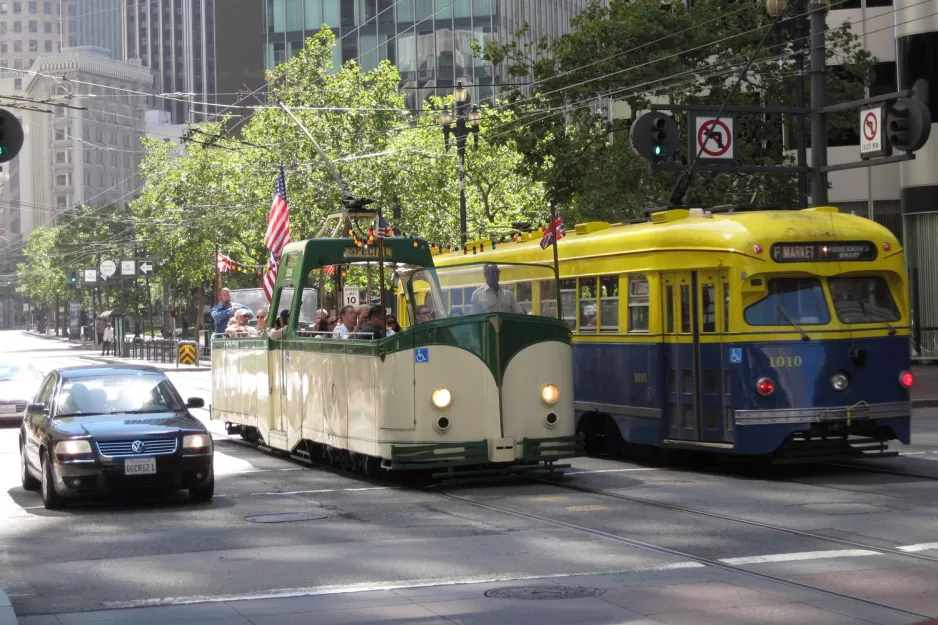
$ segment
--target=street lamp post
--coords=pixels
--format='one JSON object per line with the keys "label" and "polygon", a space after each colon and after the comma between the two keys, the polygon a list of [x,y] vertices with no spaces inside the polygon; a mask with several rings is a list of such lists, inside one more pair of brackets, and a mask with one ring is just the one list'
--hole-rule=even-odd
{"label": "street lamp post", "polygon": [[[778,20],[774,33],[776,55],[780,54],[782,32],[787,31],[791,34],[796,70],[796,108],[804,109],[806,105],[805,82],[805,52],[807,48],[808,14],[806,10],[806,0],[770,0],[766,0],[766,11],[770,17],[775,18],[783,14],[790,5],[792,15],[787,20]],[[798,186],[799,208],[807,208],[808,183],[806,150],[806,116],[800,113],[797,117],[796,145],[797,149],[797,165],[801,170],[798,174]]]}
{"label": "street lamp post", "polygon": [[453,93],[455,102],[454,111],[444,110],[439,117],[443,129],[445,142],[445,150],[449,149],[451,134],[455,136],[458,156],[458,166],[460,193],[460,239],[463,246],[467,243],[467,215],[465,185],[465,149],[468,136],[473,135],[475,148],[478,149],[478,137],[481,115],[477,105],[472,105],[469,92],[459,81]]}

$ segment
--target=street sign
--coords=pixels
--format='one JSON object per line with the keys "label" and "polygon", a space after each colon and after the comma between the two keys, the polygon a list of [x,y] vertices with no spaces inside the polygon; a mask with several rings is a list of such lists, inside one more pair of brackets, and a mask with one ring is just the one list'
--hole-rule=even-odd
{"label": "street sign", "polygon": [[131,276],[131,277],[136,275],[136,260],[121,260],[121,276]]}
{"label": "street sign", "polygon": [[[730,116],[717,118],[713,115],[692,115],[692,130],[690,134],[690,142],[691,158],[695,158],[699,151],[701,162],[710,161],[725,162],[735,160],[734,118]],[[707,137],[708,131],[711,135]]]}
{"label": "street sign", "polygon": [[358,287],[350,286],[345,286],[343,290],[344,290],[344,305],[358,306],[360,302],[360,292]]}
{"label": "street sign", "polygon": [[86,283],[92,283],[92,284],[97,282],[97,269],[83,269],[83,281]]}
{"label": "street sign", "polygon": [[864,159],[886,155],[888,148],[882,139],[883,135],[882,122],[883,119],[882,108],[860,110],[860,129],[861,133],[860,156]]}
{"label": "street sign", "polygon": [[102,279],[106,280],[111,277],[116,273],[117,269],[117,265],[114,261],[110,260],[106,260],[101,263],[99,268]]}
{"label": "street sign", "polygon": [[139,273],[145,276],[153,274],[154,270],[154,264],[152,260],[139,260],[138,265]]}

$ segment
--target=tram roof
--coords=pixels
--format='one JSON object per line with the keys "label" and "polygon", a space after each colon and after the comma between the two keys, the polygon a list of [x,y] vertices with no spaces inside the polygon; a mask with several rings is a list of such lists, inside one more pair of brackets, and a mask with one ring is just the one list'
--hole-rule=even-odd
{"label": "tram roof", "polygon": [[[650,213],[650,219],[625,223],[594,222],[577,224],[575,228],[568,228],[566,236],[558,243],[558,256],[563,260],[626,252],[663,251],[709,251],[731,252],[752,255],[753,246],[758,244],[766,248],[777,242],[806,242],[868,240],[878,244],[889,243],[893,253],[901,250],[901,244],[887,228],[869,219],[839,212],[836,207],[819,207],[801,210],[770,210],[735,212],[707,212],[703,209],[673,209]],[[485,245],[485,260],[495,261],[500,257],[518,262],[549,262],[552,257],[552,248],[542,249],[539,245],[540,235],[535,231],[529,239],[516,243],[500,243],[493,251],[488,241],[477,242]],[[435,259],[438,266],[474,262],[473,254],[444,254]],[[475,244],[469,243],[467,248],[472,249]]]}
{"label": "tram roof", "polygon": [[[287,245],[282,253],[285,258],[297,252],[302,253],[304,258],[304,274],[317,267],[364,262],[378,262],[377,246],[361,247],[351,238],[318,238],[294,242]],[[430,267],[434,264],[427,241],[406,237],[386,237],[384,241],[384,262]]]}

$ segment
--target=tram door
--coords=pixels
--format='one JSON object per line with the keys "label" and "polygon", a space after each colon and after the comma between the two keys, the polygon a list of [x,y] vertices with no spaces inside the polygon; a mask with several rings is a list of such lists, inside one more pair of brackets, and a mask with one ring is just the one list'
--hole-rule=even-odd
{"label": "tram door", "polygon": [[728,276],[725,270],[701,270],[662,274],[663,320],[665,355],[667,436],[671,439],[688,441],[721,443],[733,440],[723,416],[727,414],[728,398],[726,351],[723,346],[728,327]]}

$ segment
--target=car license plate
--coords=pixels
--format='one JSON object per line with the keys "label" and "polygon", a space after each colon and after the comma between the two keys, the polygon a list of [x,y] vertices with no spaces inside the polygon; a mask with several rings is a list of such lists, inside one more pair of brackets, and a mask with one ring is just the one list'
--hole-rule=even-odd
{"label": "car license plate", "polygon": [[131,476],[134,475],[146,475],[155,474],[157,471],[155,458],[130,458],[125,460],[125,475]]}
{"label": "car license plate", "polygon": [[16,413],[16,404],[2,404],[0,407],[0,413]]}

